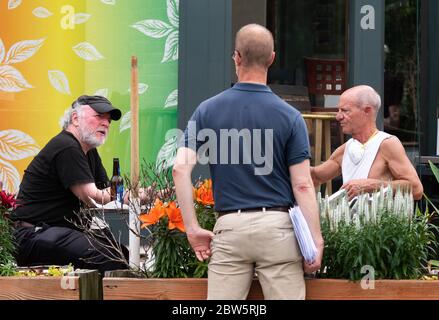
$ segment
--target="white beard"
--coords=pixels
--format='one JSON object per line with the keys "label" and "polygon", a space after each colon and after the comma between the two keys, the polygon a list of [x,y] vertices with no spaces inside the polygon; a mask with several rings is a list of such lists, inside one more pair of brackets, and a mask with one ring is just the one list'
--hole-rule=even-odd
{"label": "white beard", "polygon": [[80,140],[90,146],[92,148],[96,148],[100,146],[105,142],[106,138],[105,136],[102,140],[101,140],[95,136],[95,133],[90,130],[86,125],[82,126],[80,125],[78,130],[79,132],[79,136]]}

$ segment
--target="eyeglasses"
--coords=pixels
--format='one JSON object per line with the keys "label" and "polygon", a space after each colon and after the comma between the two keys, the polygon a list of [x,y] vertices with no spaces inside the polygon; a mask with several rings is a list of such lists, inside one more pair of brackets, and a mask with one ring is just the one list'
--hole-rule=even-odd
{"label": "eyeglasses", "polygon": [[237,56],[241,57],[241,54],[239,50],[235,49],[234,49],[233,53],[231,55],[232,59],[235,59],[236,55]]}

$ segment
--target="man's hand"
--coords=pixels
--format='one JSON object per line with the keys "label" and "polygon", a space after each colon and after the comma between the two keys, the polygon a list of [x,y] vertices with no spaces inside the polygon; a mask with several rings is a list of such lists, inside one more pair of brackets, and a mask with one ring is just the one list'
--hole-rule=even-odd
{"label": "man's hand", "polygon": [[317,254],[315,260],[311,263],[307,263],[305,260],[303,263],[303,268],[305,273],[307,274],[311,274],[317,271],[321,268],[321,263],[323,256],[323,250],[324,248],[323,239],[322,242],[323,243],[316,245],[317,249]]}
{"label": "man's hand", "polygon": [[191,232],[187,232],[187,236],[190,244],[195,253],[198,260],[203,261],[211,256],[210,244],[214,235],[211,231],[205,229],[199,228]]}
{"label": "man's hand", "polygon": [[370,192],[374,191],[380,187],[378,186],[377,188],[377,185],[374,180],[370,179],[358,179],[356,180],[352,180],[347,183],[342,185],[341,189],[345,189],[350,200],[355,197],[362,193]]}
{"label": "man's hand", "polygon": [[172,196],[175,192],[175,186],[171,187],[162,189],[156,189],[156,185],[155,183],[151,186],[141,188],[140,187],[138,193],[142,204],[146,204],[153,203],[157,198],[164,199],[171,198]]}

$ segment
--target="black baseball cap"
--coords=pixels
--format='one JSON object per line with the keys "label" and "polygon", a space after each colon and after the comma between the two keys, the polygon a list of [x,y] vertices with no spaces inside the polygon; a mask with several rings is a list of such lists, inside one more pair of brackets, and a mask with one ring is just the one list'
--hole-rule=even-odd
{"label": "black baseball cap", "polygon": [[93,95],[95,96],[82,95],[74,102],[73,102],[72,106],[73,108],[76,102],[80,104],[81,105],[87,105],[89,106],[97,112],[101,114],[104,113],[110,113],[110,116],[112,120],[119,120],[121,117],[121,111],[113,106],[109,100],[102,96]]}

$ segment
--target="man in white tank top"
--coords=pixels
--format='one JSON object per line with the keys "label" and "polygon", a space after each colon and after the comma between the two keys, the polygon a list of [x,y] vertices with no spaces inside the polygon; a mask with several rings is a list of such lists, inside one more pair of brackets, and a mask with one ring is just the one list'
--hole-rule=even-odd
{"label": "man in white tank top", "polygon": [[381,99],[377,92],[369,86],[362,85],[346,90],[340,97],[337,119],[340,123],[344,134],[351,134],[352,138],[334,151],[328,160],[319,166],[311,168],[311,174],[315,185],[319,185],[342,174],[343,178],[343,184],[341,188],[347,191],[349,198],[353,198],[362,192],[372,192],[379,189],[381,185],[390,186],[395,190],[399,187],[411,187],[414,198],[421,199],[423,192],[423,187],[415,169],[407,156],[403,146],[397,137],[378,130],[376,126],[376,119],[381,103]]}

